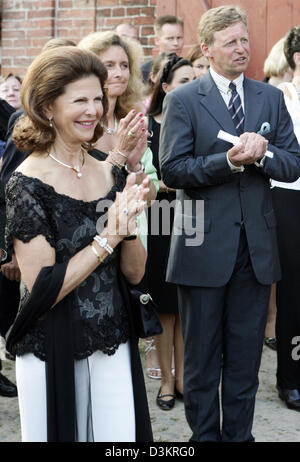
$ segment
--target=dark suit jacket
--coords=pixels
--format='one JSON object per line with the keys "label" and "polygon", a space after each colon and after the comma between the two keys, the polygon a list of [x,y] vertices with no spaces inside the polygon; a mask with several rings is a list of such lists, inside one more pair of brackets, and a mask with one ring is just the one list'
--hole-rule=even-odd
{"label": "dark suit jacket", "polygon": [[3,185],[1,181],[0,182],[0,249],[4,249],[6,248],[4,236],[5,234],[5,225],[6,221],[5,206],[5,193]]}
{"label": "dark suit jacket", "polygon": [[7,140],[5,149],[3,155],[3,161],[1,171],[1,180],[5,186],[14,170],[25,160],[29,153],[20,151],[17,149],[12,139],[12,132],[15,124],[20,116],[25,112],[21,109],[12,114],[8,122],[7,135]]}
{"label": "dark suit jacket", "polygon": [[[267,158],[263,169],[251,165],[246,167],[243,173],[232,173],[226,159],[226,153],[233,145],[216,138],[220,129],[236,135],[234,126],[228,110],[210,74],[202,77],[171,92],[165,97],[160,142],[160,157],[162,177],[167,186],[179,189],[177,196],[179,203],[176,211],[167,272],[167,280],[174,283],[193,286],[218,287],[226,284],[232,274],[237,254],[241,222],[244,223],[252,264],[257,280],[263,284],[270,284],[281,278],[278,254],[275,217],[272,204],[269,178],[290,182],[295,181],[300,175],[300,159],[299,146],[293,131],[293,125],[284,103],[283,92],[269,85],[245,78],[244,85],[245,120],[244,130],[250,132],[258,132],[263,122],[270,122],[271,130],[267,137],[269,141],[268,149],[274,153],[273,159]],[[196,225],[198,230],[203,229],[203,242],[196,246],[186,245],[186,238],[192,238],[189,234]],[[201,217],[201,204],[204,204],[204,216]],[[198,205],[198,216],[195,210]]]}

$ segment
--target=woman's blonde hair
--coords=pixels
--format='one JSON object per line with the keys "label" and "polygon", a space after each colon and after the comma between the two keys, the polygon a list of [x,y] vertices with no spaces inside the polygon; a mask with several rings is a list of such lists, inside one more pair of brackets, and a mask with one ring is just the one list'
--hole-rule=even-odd
{"label": "woman's blonde hair", "polygon": [[[56,137],[56,132],[55,127],[51,127],[45,113],[45,109],[51,105],[60,95],[64,94],[66,85],[86,77],[93,75],[98,78],[103,90],[107,76],[107,70],[100,60],[92,53],[73,46],[64,46],[47,50],[43,52],[32,62],[27,71],[24,78],[21,89],[21,99],[25,114],[20,117],[14,128],[13,135],[13,139],[17,147],[22,151],[32,151],[43,152],[48,150],[54,142]],[[102,134],[103,130],[99,122],[96,127],[93,139],[89,142],[94,144]],[[103,114],[105,115],[108,105],[107,97],[103,91]]]}
{"label": "woman's blonde hair", "polygon": [[289,65],[285,56],[284,51],[284,47],[285,37],[283,37],[273,46],[271,50],[264,63],[264,73],[267,78],[281,76],[289,69]]}
{"label": "woman's blonde hair", "polygon": [[186,60],[187,59],[193,63],[195,61],[203,56],[202,50],[200,45],[198,44],[191,48],[186,56]]}
{"label": "woman's blonde hair", "polygon": [[127,87],[123,95],[119,96],[117,100],[115,112],[118,119],[125,117],[128,112],[133,109],[141,110],[142,106],[142,102],[145,90],[145,86],[142,82],[141,65],[143,61],[143,53],[141,45],[128,37],[121,37],[114,31],[106,31],[104,32],[97,32],[90,34],[81,40],[78,45],[79,48],[91,51],[101,58],[100,55],[106,51],[112,46],[120,46],[125,52],[128,58],[130,75]]}

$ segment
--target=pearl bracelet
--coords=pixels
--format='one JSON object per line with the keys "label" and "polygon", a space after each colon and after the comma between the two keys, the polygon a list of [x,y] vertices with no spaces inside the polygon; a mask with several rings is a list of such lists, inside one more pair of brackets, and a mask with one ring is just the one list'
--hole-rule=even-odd
{"label": "pearl bracelet", "polygon": [[104,238],[99,235],[95,235],[93,239],[97,242],[99,246],[103,248],[110,254],[112,254],[114,250],[108,243],[107,240],[107,238]]}
{"label": "pearl bracelet", "polygon": [[125,167],[126,172],[130,174],[131,173],[140,174],[144,173],[145,169],[145,166],[144,165],[141,161],[139,162],[141,167],[140,168],[138,171],[134,171],[130,170],[127,164],[127,161],[124,165],[124,169]]}

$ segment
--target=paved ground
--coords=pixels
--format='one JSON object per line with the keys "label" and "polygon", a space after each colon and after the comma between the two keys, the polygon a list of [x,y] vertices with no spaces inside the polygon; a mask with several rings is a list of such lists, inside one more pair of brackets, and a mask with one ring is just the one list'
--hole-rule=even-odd
{"label": "paved ground", "polygon": [[[257,442],[300,442],[300,415],[297,411],[288,410],[283,403],[277,396],[275,385],[276,353],[264,346],[261,368],[260,369],[260,385],[257,397],[253,433]],[[154,434],[155,442],[188,442],[191,433],[186,421],[184,413],[184,407],[182,402],[177,401],[172,411],[162,411],[156,406],[155,401],[156,396],[159,386],[159,381],[146,378],[146,384],[148,395],[150,411]],[[0,442],[20,442],[20,429],[17,398],[8,398],[0,397]],[[4,365],[4,374],[14,381],[14,363],[7,361]],[[142,351],[142,358],[144,362],[144,356]]]}

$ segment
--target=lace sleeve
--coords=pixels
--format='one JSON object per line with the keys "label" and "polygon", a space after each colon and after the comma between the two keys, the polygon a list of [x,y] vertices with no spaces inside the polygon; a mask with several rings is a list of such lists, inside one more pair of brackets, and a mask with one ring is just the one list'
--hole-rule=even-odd
{"label": "lace sleeve", "polygon": [[5,237],[8,251],[13,253],[13,238],[15,237],[23,242],[28,242],[36,236],[41,235],[45,237],[52,247],[56,246],[51,228],[49,210],[48,212],[43,199],[44,192],[39,188],[34,178],[27,177],[17,172],[11,176],[6,188],[6,224]]}

